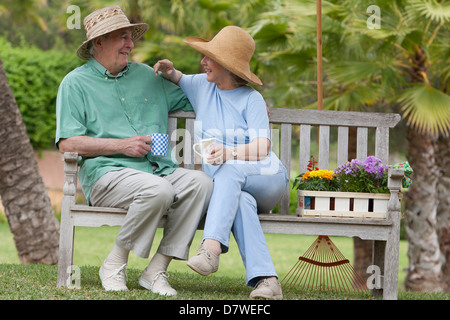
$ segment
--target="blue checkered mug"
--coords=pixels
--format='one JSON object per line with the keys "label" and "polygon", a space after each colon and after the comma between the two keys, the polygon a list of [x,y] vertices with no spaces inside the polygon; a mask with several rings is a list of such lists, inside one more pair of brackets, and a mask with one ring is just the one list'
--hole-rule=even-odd
{"label": "blue checkered mug", "polygon": [[152,143],[151,151],[151,155],[156,156],[165,156],[168,150],[169,134],[155,133],[151,135]]}

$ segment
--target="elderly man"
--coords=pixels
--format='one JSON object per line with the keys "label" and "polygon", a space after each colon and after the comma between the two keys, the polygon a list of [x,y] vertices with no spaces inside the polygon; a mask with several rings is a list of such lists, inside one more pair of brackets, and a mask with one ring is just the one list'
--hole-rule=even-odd
{"label": "elderly man", "polygon": [[144,64],[128,62],[128,57],[136,41],[149,29],[145,23],[131,24],[119,6],[110,6],[91,13],[84,21],[87,39],[78,49],[77,54],[81,59],[89,60],[86,64],[70,72],[63,80],[58,91],[56,144],[61,152],[77,152],[81,156],[79,177],[83,191],[90,205],[124,208],[128,210],[124,223],[119,232],[114,247],[101,266],[99,273],[104,290],[127,290],[125,273],[130,249],[139,257],[148,258],[158,223],[164,214],[168,216],[163,238],[157,251],[139,280],[139,285],[162,295],[175,295],[176,291],[167,283],[167,267],[173,258],[186,260],[196,228],[207,207],[212,190],[212,180],[202,172],[180,168],[171,160],[170,153],[162,157],[152,156],[150,152],[151,133],[166,133],[168,113],[175,109],[192,110],[188,100],[178,87],[160,77],[156,77],[152,68]]}

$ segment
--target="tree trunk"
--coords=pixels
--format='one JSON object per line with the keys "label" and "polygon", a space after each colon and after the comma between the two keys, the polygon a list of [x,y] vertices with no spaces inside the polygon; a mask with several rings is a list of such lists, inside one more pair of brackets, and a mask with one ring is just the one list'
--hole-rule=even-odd
{"label": "tree trunk", "polygon": [[437,141],[437,160],[440,171],[440,175],[437,188],[438,196],[437,221],[437,232],[441,253],[443,281],[445,291],[450,293],[450,136],[445,137],[442,134]]}
{"label": "tree trunk", "polygon": [[439,170],[436,161],[436,151],[434,147],[436,139],[426,134],[420,133],[413,128],[408,126],[407,130],[408,152],[408,160],[414,171],[413,178],[413,182],[405,196],[405,219],[406,231],[409,242],[408,254],[409,262],[405,284],[406,290],[425,292],[438,292],[443,291],[441,254],[437,232],[437,211],[438,205],[437,196],[437,187],[439,174]]}
{"label": "tree trunk", "polygon": [[50,200],[39,171],[24,123],[14,97],[8,83],[6,75],[0,59],[0,189],[0,195],[8,222],[13,236],[20,260],[23,264],[56,264],[58,259],[59,233],[59,224],[54,215]]}

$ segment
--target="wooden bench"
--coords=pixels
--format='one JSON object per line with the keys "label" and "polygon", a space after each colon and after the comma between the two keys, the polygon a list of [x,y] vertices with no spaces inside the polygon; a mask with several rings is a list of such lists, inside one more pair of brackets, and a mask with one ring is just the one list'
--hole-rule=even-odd
{"label": "wooden bench", "polygon": [[[272,129],[272,150],[277,154],[290,173],[292,167],[291,162],[298,162],[293,173],[306,172],[312,145],[318,142],[318,168],[323,169],[331,169],[348,161],[349,127],[357,127],[357,158],[363,160],[369,155],[375,155],[385,164],[389,164],[389,129],[394,127],[401,119],[398,114],[391,114],[270,108],[270,121]],[[372,295],[383,295],[383,299],[397,299],[400,222],[401,218],[399,193],[403,171],[389,169],[389,186],[391,194],[386,219],[329,218],[319,217],[300,217],[289,211],[289,187],[279,205],[278,213],[263,213],[259,215],[264,232],[269,233],[339,236],[356,237],[366,240],[373,240],[373,264],[381,269],[382,289],[372,289]],[[93,207],[76,203],[78,157],[77,153],[65,153],[63,157],[65,164],[65,181],[61,217],[61,231],[57,285],[64,286],[71,282],[71,267],[73,263],[74,226],[97,227],[105,225],[118,226],[122,224],[126,211],[122,209]],[[168,129],[171,139],[171,146],[175,151],[176,157],[185,168],[197,169],[197,162],[192,151],[195,114],[192,112],[177,111],[169,115]],[[336,163],[330,164],[330,144],[331,138],[337,138]],[[369,154],[370,142],[374,140],[374,149]],[[292,158],[293,151],[298,149],[298,156]],[[183,129],[176,130],[179,123],[183,123]],[[159,227],[163,227],[165,222],[163,217]],[[316,139],[313,132],[318,132]]]}

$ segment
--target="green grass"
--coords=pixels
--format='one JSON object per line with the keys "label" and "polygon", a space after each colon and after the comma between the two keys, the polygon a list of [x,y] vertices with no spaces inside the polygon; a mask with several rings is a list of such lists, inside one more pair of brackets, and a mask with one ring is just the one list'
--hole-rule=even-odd
{"label": "green grass", "polygon": [[[98,269],[111,248],[119,229],[107,227],[97,228],[76,228],[75,239],[74,265],[79,266],[81,271],[81,289],[56,288],[57,267],[41,265],[21,265],[17,256],[12,236],[6,223],[0,223],[0,300],[15,300],[19,299],[30,300],[108,300],[112,299],[127,300],[145,300],[166,299],[141,288],[137,283],[142,271],[150,261],[131,254],[127,270],[129,291],[117,293],[103,291],[98,276]],[[178,295],[168,300],[247,300],[252,288],[245,285],[245,270],[236,243],[232,239],[229,253],[222,255],[219,271],[207,277],[201,277],[187,267],[184,261],[173,261],[169,267],[170,283],[178,291]],[[276,268],[281,280],[285,276],[316,237],[312,236],[280,235],[267,234],[266,238]],[[300,291],[296,289],[283,289],[285,300],[337,300],[360,299],[367,300],[376,299],[367,294],[359,295],[351,295],[329,292]],[[406,242],[402,240],[401,249],[399,291],[399,299],[414,300],[420,299],[431,300],[449,300],[449,294],[408,293],[403,290],[404,269],[407,265]],[[332,237],[333,241],[345,256],[352,262],[353,243],[351,239],[342,237]],[[201,239],[202,231],[196,233],[190,254],[195,254],[195,249]],[[151,255],[153,255],[162,236],[162,231],[158,229]]]}

